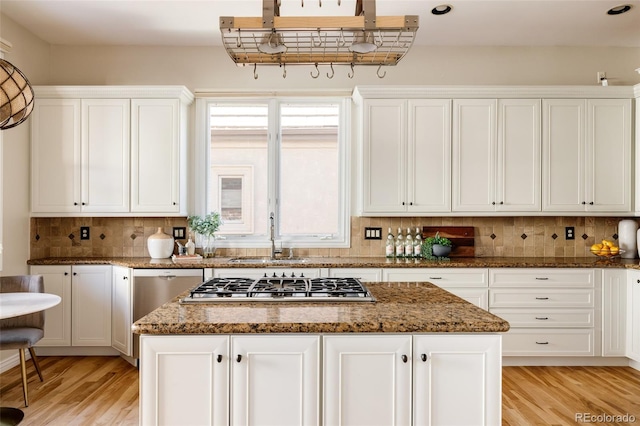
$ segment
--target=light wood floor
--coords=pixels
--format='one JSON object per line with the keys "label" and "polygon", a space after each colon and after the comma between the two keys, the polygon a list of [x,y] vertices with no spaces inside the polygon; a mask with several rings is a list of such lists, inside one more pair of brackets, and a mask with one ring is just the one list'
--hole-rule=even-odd
{"label": "light wood floor", "polygon": [[[138,425],[138,370],[119,357],[40,357],[40,361],[45,381],[41,383],[28,360],[30,407],[24,408],[19,367],[14,368],[0,375],[0,405],[22,408],[26,416],[21,425]],[[640,424],[640,372],[628,367],[503,367],[503,425],[516,426],[589,424],[575,420],[576,413],[589,413],[593,416],[630,414],[635,416],[636,424]],[[625,424],[612,422],[599,422],[598,425]]]}

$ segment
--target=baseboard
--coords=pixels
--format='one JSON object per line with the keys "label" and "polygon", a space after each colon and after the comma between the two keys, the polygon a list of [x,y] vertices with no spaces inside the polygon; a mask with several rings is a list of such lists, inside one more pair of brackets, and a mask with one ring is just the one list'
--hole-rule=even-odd
{"label": "baseboard", "polygon": [[629,360],[629,366],[639,371],[640,371],[640,362],[633,360]]}
{"label": "baseboard", "polygon": [[111,347],[70,347],[54,347],[45,346],[41,347],[35,347],[37,356],[119,356],[121,353]]}
{"label": "baseboard", "polygon": [[625,357],[505,357],[502,358],[502,365],[505,366],[630,366],[633,361]]}
{"label": "baseboard", "polygon": [[[3,373],[15,367],[20,365],[19,353],[16,349],[14,354],[6,358],[0,362],[0,373]],[[30,361],[31,357],[29,351],[25,351],[26,355],[25,359]]]}

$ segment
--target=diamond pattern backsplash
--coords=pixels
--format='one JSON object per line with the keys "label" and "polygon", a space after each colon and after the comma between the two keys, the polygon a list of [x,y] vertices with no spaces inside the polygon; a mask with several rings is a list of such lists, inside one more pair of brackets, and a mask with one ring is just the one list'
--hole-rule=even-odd
{"label": "diamond pattern backsplash", "polygon": [[[603,217],[435,217],[387,218],[351,217],[351,248],[312,248],[296,247],[296,256],[325,257],[375,257],[384,256],[386,229],[390,226],[393,230],[428,226],[473,226],[475,230],[475,253],[477,257],[592,257],[588,247],[602,239],[617,240],[617,225],[622,218]],[[30,259],[49,257],[148,257],[146,239],[162,226],[169,235],[174,227],[187,227],[186,218],[74,218],[31,218]],[[219,257],[254,256],[268,255],[269,247],[263,248],[219,248],[215,254]],[[385,231],[382,240],[364,240],[364,227],[380,227]],[[80,234],[80,226],[90,226],[92,238],[88,241],[74,237]],[[582,236],[573,240],[564,240],[565,226],[573,226],[577,235]]]}

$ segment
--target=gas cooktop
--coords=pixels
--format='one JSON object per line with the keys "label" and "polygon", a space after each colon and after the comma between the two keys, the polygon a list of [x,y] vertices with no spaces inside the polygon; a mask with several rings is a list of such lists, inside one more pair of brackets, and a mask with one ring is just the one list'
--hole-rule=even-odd
{"label": "gas cooktop", "polygon": [[294,301],[317,302],[323,301],[364,302],[374,302],[375,298],[357,278],[315,278],[276,276],[265,276],[259,279],[245,278],[214,278],[204,282],[192,290],[188,296],[180,300],[181,303],[241,302],[284,301]]}

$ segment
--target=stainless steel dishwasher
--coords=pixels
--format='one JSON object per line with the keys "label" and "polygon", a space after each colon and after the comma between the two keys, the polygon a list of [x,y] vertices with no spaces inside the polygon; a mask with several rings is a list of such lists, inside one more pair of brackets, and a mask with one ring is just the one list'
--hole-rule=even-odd
{"label": "stainless steel dishwasher", "polygon": [[[204,269],[133,269],[133,320],[134,322],[156,309],[184,291],[192,289],[204,281]],[[139,335],[135,334],[133,341],[133,358],[139,359]]]}

